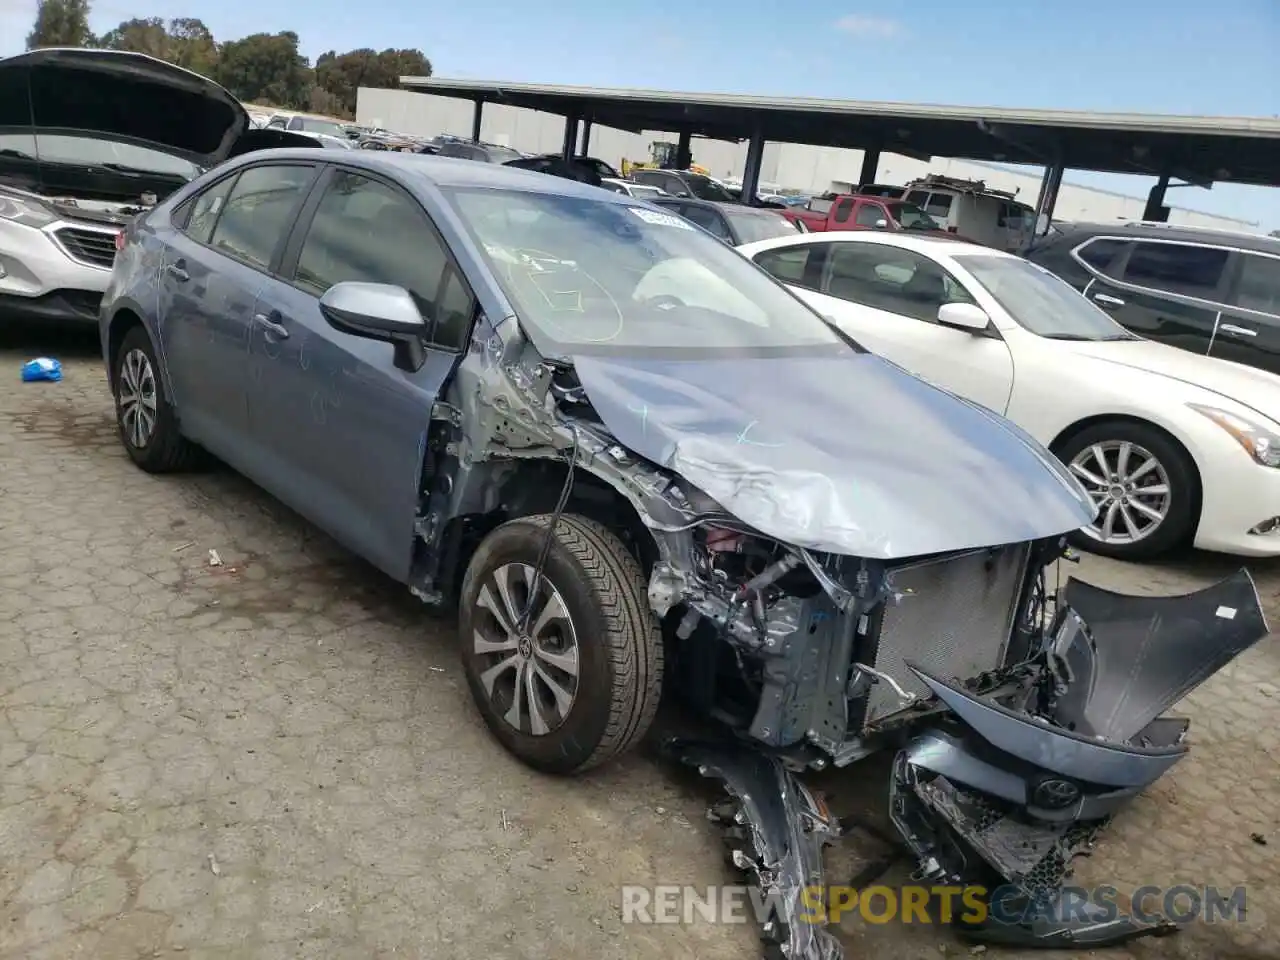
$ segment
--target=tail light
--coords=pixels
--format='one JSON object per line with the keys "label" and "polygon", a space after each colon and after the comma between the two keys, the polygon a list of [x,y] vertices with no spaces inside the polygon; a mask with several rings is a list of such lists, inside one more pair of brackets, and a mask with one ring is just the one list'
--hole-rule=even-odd
{"label": "tail light", "polygon": [[125,239],[125,231],[122,230],[117,232],[114,238],[114,246],[116,251],[119,252],[124,248],[126,240]]}

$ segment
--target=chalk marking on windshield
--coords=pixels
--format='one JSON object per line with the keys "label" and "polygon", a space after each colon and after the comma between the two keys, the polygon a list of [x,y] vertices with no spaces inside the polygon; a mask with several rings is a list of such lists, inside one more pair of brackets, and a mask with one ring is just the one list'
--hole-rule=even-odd
{"label": "chalk marking on windshield", "polygon": [[767,443],[748,439],[748,433],[758,424],[758,420],[753,420],[737,435],[737,444],[748,444],[770,448],[776,448],[784,446],[784,443]]}

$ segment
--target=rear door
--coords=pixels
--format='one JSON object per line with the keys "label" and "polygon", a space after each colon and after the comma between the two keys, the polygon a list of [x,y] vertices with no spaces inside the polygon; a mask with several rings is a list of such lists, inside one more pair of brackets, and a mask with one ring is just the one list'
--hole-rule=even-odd
{"label": "rear door", "polygon": [[[271,481],[263,485],[376,566],[403,582],[408,576],[431,406],[444,388],[470,336],[475,301],[433,223],[418,201],[397,184],[368,172],[332,167],[324,174],[300,216],[276,280],[263,288],[256,303],[250,362],[252,377],[249,417],[255,440],[272,454]],[[392,345],[344,333],[329,325],[320,311],[319,297],[342,280],[390,283],[408,289],[430,327],[425,364],[414,372],[395,367]]]}
{"label": "rear door", "polygon": [[1237,253],[1230,289],[1210,348],[1209,355],[1260,368],[1280,375],[1280,257],[1259,253],[1242,251]]}
{"label": "rear door", "polygon": [[162,275],[160,298],[160,333],[175,403],[185,433],[243,472],[255,477],[255,459],[247,438],[248,348],[254,302],[283,250],[285,240],[317,171],[315,165],[292,162],[251,165],[208,186],[183,209],[184,219],[171,234]]}
{"label": "rear door", "polygon": [[[1199,354],[1207,354],[1213,341],[1221,302],[1226,298],[1230,250],[1170,241],[1143,239],[1129,242],[1108,261],[1104,271],[1094,267],[1092,280],[1084,293],[1125,327],[1142,336]],[[1093,259],[1100,237],[1075,252],[1086,263]]]}

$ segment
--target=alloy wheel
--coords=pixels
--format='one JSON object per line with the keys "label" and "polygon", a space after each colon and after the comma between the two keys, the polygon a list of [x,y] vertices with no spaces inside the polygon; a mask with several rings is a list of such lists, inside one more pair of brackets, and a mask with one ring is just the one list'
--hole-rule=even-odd
{"label": "alloy wheel", "polygon": [[[513,728],[526,735],[545,736],[560,726],[568,715],[576,698],[579,670],[579,647],[573,620],[561,594],[544,574],[535,585],[535,570],[524,563],[511,563],[498,567],[483,584],[475,601],[473,651],[480,664],[479,679],[495,711]],[[520,626],[528,603],[533,599],[525,630]]]}
{"label": "alloy wheel", "polygon": [[1094,523],[1083,529],[1089,536],[1104,543],[1118,545],[1138,543],[1153,534],[1167,518],[1172,500],[1170,479],[1165,467],[1152,452],[1134,442],[1115,440],[1096,443],[1082,449],[1070,462],[1069,469],[1082,482],[1098,510]]}
{"label": "alloy wheel", "polygon": [[157,384],[151,361],[145,352],[139,349],[132,349],[125,354],[120,365],[117,387],[117,392],[120,422],[125,436],[131,445],[137,449],[145,448],[154,435],[158,417],[157,410]]}

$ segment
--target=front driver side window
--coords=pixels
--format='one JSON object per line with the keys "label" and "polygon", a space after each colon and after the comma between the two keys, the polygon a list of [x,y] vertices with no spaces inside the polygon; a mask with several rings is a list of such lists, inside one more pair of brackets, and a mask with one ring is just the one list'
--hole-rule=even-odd
{"label": "front driver side window", "polygon": [[823,289],[828,295],[880,310],[930,323],[936,322],[939,307],[948,302],[973,302],[972,298],[958,281],[934,261],[911,251],[877,243],[839,243],[831,246]]}
{"label": "front driver side window", "polygon": [[[459,300],[458,292],[447,290],[449,318],[441,320],[439,293],[448,263],[445,247],[419,206],[404,193],[381,182],[347,171],[337,171],[326,187],[300,251],[293,281],[318,297],[338,282],[359,281],[397,285],[408,291],[429,323],[441,321],[451,339],[457,339]],[[459,343],[444,343],[440,345],[456,348]]]}

